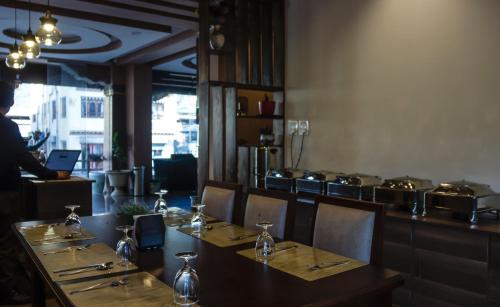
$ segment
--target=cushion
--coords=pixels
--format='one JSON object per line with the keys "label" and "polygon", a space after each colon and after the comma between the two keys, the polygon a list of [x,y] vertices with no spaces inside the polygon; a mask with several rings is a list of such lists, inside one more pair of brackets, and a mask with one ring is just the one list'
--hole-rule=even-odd
{"label": "cushion", "polygon": [[227,222],[232,223],[233,212],[235,199],[235,191],[233,190],[210,186],[205,186],[202,197],[202,203],[206,206],[203,211],[207,215],[218,219]]}
{"label": "cushion", "polygon": [[361,210],[328,204],[319,203],[314,231],[313,246],[320,249],[328,250],[337,254],[369,263],[371,256],[371,249],[375,218],[375,212]]}
{"label": "cushion", "polygon": [[244,224],[244,228],[254,229],[260,232],[262,229],[255,225],[260,221],[268,221],[273,223],[272,227],[268,228],[268,232],[274,237],[284,239],[286,222],[287,206],[287,200],[279,199],[257,195],[249,194],[246,205]]}

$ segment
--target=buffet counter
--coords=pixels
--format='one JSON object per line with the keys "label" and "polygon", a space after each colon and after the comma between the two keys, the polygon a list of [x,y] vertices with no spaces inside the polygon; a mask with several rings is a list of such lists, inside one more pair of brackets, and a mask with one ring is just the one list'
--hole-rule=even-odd
{"label": "buffet counter", "polygon": [[466,221],[454,219],[447,212],[435,211],[425,217],[420,216],[412,217],[408,212],[397,210],[386,211],[384,239],[384,266],[401,272],[405,279],[405,285],[394,292],[394,303],[401,306],[500,306],[500,223],[494,214],[482,214],[479,223],[474,225]]}

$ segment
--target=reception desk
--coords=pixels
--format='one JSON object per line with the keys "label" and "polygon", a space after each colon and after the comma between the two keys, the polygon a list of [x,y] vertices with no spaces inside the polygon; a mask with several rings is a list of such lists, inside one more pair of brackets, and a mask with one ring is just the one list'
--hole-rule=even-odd
{"label": "reception desk", "polygon": [[73,176],[67,180],[41,180],[35,177],[29,176],[22,176],[22,199],[24,215],[25,219],[42,219],[63,218],[67,216],[69,212],[65,207],[67,205],[79,205],[80,207],[77,211],[78,215],[83,216],[92,216],[92,180],[83,177]]}

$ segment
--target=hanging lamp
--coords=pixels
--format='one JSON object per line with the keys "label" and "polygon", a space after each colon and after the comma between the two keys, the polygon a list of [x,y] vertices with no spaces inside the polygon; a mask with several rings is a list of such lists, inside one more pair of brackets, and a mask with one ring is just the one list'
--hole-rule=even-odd
{"label": "hanging lamp", "polygon": [[30,7],[29,8],[29,27],[27,32],[23,37],[23,41],[20,46],[19,51],[28,59],[38,58],[40,56],[41,52],[39,44],[37,42],[35,37],[32,32],[31,27],[31,0],[29,2]]}
{"label": "hanging lamp", "polygon": [[57,19],[53,17],[50,8],[50,0],[48,0],[47,6],[47,10],[45,12],[44,16],[40,17],[40,26],[36,33],[36,39],[38,43],[48,46],[58,45],[62,39],[62,35],[60,31],[57,27]]}
{"label": "hanging lamp", "polygon": [[[9,48],[10,51],[5,60],[7,67],[19,70],[24,68],[26,64],[26,60],[24,56],[20,53],[17,43],[16,38],[13,45]],[[16,34],[17,32],[17,8],[14,8],[15,12],[15,28],[14,30]]]}

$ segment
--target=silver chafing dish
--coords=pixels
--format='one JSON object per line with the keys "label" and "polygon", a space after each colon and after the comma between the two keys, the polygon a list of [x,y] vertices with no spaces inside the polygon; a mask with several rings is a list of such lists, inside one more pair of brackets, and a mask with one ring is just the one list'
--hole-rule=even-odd
{"label": "silver chafing dish", "polygon": [[426,193],[426,201],[425,203],[428,208],[433,208],[449,210],[459,215],[465,215],[469,219],[470,223],[477,223],[478,219],[478,213],[487,212],[494,210],[500,210],[500,194],[492,190],[489,185],[462,180],[453,182],[441,183],[440,185],[430,192]]}
{"label": "silver chafing dish", "polygon": [[425,193],[433,189],[434,187],[431,180],[415,178],[406,176],[407,177],[399,177],[391,179],[386,179],[383,184],[374,188],[374,201],[378,203],[382,203],[394,205],[398,207],[409,208],[412,214],[414,215],[418,214],[419,208],[425,216],[425,208],[424,204],[425,200]]}
{"label": "silver chafing dish", "polygon": [[298,193],[300,192],[316,194],[324,194],[326,190],[326,182],[334,180],[340,175],[344,175],[345,174],[340,172],[320,171],[306,171],[301,178],[296,179],[296,192]]}
{"label": "silver chafing dish", "polygon": [[356,174],[340,175],[335,179],[326,183],[326,194],[330,196],[337,196],[351,198],[368,201],[373,201],[373,195],[374,187],[379,186],[382,182],[381,177],[362,174],[354,173]]}
{"label": "silver chafing dish", "polygon": [[304,172],[303,170],[293,169],[285,169],[281,170],[269,170],[266,175],[265,180],[265,188],[270,189],[281,190],[289,192],[295,192],[295,180],[303,176]]}

